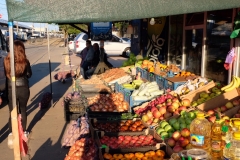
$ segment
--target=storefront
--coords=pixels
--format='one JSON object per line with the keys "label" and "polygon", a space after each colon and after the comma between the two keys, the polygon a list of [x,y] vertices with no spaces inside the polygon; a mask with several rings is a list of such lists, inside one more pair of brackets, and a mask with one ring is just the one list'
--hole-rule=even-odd
{"label": "storefront", "polygon": [[[224,66],[225,59],[227,55],[231,48],[235,46],[235,41],[229,38],[233,28],[234,18],[237,12],[237,9],[226,9],[228,10],[208,11],[210,12],[193,13],[182,15],[177,15],[166,17],[170,19],[165,23],[160,24],[156,23],[150,26],[150,20],[149,18],[148,31],[148,36],[152,36],[151,32],[154,32],[157,28],[160,33],[154,34],[163,40],[167,45],[168,51],[162,51],[164,55],[164,58],[168,64],[172,64],[170,63],[181,65],[182,69],[192,72],[207,78],[222,82],[227,84],[229,75],[228,70],[225,69]],[[157,22],[160,18],[155,18],[155,22]],[[170,35],[165,36],[166,32]],[[162,30],[166,27],[168,30]],[[149,46],[149,41],[147,46]],[[148,40],[151,42],[151,39]]]}

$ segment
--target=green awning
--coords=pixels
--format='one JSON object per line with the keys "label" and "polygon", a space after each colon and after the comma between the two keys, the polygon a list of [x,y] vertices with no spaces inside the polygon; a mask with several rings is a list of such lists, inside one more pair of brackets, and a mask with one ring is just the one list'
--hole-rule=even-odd
{"label": "green awning", "polygon": [[6,0],[8,13],[8,21],[32,22],[36,22],[63,23],[76,23],[97,22],[112,21],[127,20],[147,18],[181,14],[215,10],[227,9],[232,8],[236,8],[240,7],[240,0]]}

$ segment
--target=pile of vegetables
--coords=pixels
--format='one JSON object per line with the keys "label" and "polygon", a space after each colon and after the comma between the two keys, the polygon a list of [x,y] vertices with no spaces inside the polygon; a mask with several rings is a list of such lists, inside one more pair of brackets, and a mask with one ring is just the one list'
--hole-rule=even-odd
{"label": "pile of vegetables", "polygon": [[76,141],[75,143],[70,149],[67,155],[64,160],[92,160],[96,159],[98,155],[97,152],[97,148],[95,144],[93,139],[91,138],[81,138],[81,139]]}
{"label": "pile of vegetables", "polygon": [[80,94],[82,93],[75,91],[72,93],[68,93],[65,97],[63,102],[63,106],[64,105],[66,110],[70,112],[84,112],[86,107],[87,105],[88,107],[88,103],[87,98]]}
{"label": "pile of vegetables", "polygon": [[135,101],[141,100],[142,101],[146,101],[150,100],[155,97],[163,94],[164,92],[163,90],[159,90],[159,87],[155,81],[153,82],[148,82],[142,83],[139,88],[139,89],[133,91],[132,95],[131,95]]}
{"label": "pile of vegetables", "polygon": [[66,130],[63,137],[62,141],[62,145],[63,147],[67,147],[72,146],[75,142],[81,135],[85,135],[89,134],[89,128],[88,119],[86,117],[82,117],[80,118],[76,121],[71,121],[68,128]]}
{"label": "pile of vegetables", "polygon": [[107,83],[108,83],[119,78],[129,75],[123,70],[118,68],[112,68],[114,69],[110,69],[103,73],[98,76]]}
{"label": "pile of vegetables", "polygon": [[124,95],[121,93],[113,93],[109,94],[100,94],[93,97],[88,98],[88,100],[90,107],[89,107],[91,111],[96,112],[125,112],[129,110],[129,104],[125,101],[124,100]]}

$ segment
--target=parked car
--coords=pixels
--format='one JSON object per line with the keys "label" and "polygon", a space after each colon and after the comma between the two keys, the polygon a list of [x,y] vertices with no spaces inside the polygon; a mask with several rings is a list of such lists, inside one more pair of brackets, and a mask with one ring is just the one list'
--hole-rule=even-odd
{"label": "parked car", "polygon": [[5,90],[5,86],[6,78],[4,71],[4,59],[7,55],[8,50],[9,51],[7,42],[4,36],[1,31],[1,28],[0,30],[0,94]]}
{"label": "parked car", "polygon": [[[112,35],[112,39],[104,42],[104,48],[108,56],[109,55],[118,55],[129,56],[131,47],[131,42],[127,39],[123,39],[115,35]],[[81,33],[77,35],[74,40],[74,52],[76,53],[80,53],[86,46],[86,40],[88,40],[88,35],[85,33]],[[99,41],[94,41],[93,39],[92,44],[97,43],[99,43]]]}

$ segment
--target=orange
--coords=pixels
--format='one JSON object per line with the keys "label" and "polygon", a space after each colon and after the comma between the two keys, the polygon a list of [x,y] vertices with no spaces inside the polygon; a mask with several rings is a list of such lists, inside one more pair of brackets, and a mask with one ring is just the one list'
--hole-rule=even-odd
{"label": "orange", "polygon": [[123,155],[121,154],[113,154],[113,158],[118,159],[124,158],[123,157]]}
{"label": "orange", "polygon": [[151,157],[155,156],[155,152],[153,151],[151,151],[149,152],[150,156]]}
{"label": "orange", "polygon": [[130,159],[134,157],[134,154],[132,153],[127,153],[123,155],[125,156],[123,157]]}
{"label": "orange", "polygon": [[157,157],[158,156],[164,157],[165,156],[165,152],[161,150],[157,150],[156,153]]}
{"label": "orange", "polygon": [[140,160],[143,156],[144,158],[144,154],[139,152],[136,152],[135,155],[136,158],[140,158]]}
{"label": "orange", "polygon": [[108,153],[104,153],[103,157],[108,160],[110,160],[112,157],[112,155]]}

